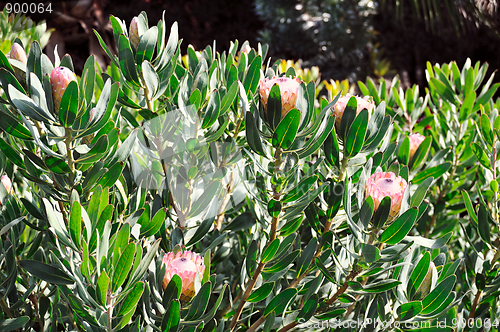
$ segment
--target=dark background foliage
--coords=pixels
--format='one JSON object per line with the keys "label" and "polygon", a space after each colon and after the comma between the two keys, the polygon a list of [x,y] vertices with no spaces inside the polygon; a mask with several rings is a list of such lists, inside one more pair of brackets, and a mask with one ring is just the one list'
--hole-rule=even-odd
{"label": "dark background foliage", "polygon": [[[69,52],[74,58],[76,71],[80,71],[89,52],[95,54],[102,66],[107,60],[96,42],[92,28],[109,37],[111,33],[107,19],[110,14],[123,18],[127,25],[135,14],[142,10],[147,12],[151,23],[157,22],[165,9],[168,25],[177,20],[183,40],[182,47],[184,55],[188,45],[192,44],[197,49],[202,49],[216,40],[218,52],[228,49],[231,41],[237,39],[241,42],[248,40],[253,47],[259,41],[270,44],[269,55],[274,59],[282,58],[305,61],[305,66],[319,65],[323,78],[363,80],[368,76],[377,76],[380,72],[377,67],[382,59],[390,61],[390,67],[402,76],[404,84],[425,84],[425,62],[442,63],[456,60],[460,67],[469,56],[473,61],[489,62],[491,71],[495,68],[500,68],[500,36],[497,1],[470,0],[464,1],[431,1],[434,7],[423,7],[419,1],[409,0],[397,2],[393,0],[362,1],[318,0],[278,0],[274,1],[256,0],[210,0],[163,1],[159,0],[94,0],[88,10],[68,13],[75,19],[49,21],[49,26],[56,29],[52,44],[58,43],[61,53]],[[432,13],[434,20],[428,19]]]}

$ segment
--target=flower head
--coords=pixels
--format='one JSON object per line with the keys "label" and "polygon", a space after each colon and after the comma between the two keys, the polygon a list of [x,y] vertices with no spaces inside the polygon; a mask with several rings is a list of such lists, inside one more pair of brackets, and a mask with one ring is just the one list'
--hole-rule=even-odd
{"label": "flower head", "polygon": [[134,48],[132,49],[137,49],[140,39],[138,32],[138,20],[137,16],[136,16],[132,18],[129,28],[129,38],[131,45]]}
{"label": "flower head", "polygon": [[274,76],[272,79],[266,78],[260,81],[259,86],[259,92],[263,105],[264,111],[267,117],[267,108],[268,100],[271,88],[276,84],[278,84],[280,89],[281,94],[282,106],[282,110],[281,117],[283,118],[289,111],[295,107],[298,91],[301,81],[298,77],[293,78],[289,77],[278,77]]}
{"label": "flower head", "polygon": [[22,47],[22,46],[17,43],[14,43],[10,51],[10,58],[13,59],[17,60],[25,64],[27,63],[27,56],[25,51]]}
{"label": "flower head", "polygon": [[[333,107],[333,112],[336,117],[335,122],[337,128],[339,128],[344,111],[351,97],[354,97],[350,94],[346,94],[345,96],[340,97],[336,103]],[[363,98],[358,96],[354,96],[357,102],[357,107],[356,114],[359,114],[363,109],[367,109],[370,113],[374,106],[374,101],[370,100],[368,96]]]}
{"label": "flower head", "polygon": [[69,68],[60,66],[62,67],[57,67],[51,71],[50,81],[52,89],[52,93],[55,111],[57,113],[59,109],[60,103],[65,91],[65,90],[71,81],[77,82],[76,76]]}
{"label": "flower head", "polygon": [[393,172],[377,172],[368,178],[365,184],[365,198],[371,196],[374,202],[374,211],[377,210],[382,200],[388,195],[391,199],[391,209],[389,215],[388,221],[392,221],[397,217],[400,210],[403,197],[407,184],[406,180],[400,176],[396,176]]}
{"label": "flower head", "polygon": [[410,159],[413,157],[416,151],[420,145],[425,139],[426,137],[420,134],[416,133],[409,135],[410,147]]}
{"label": "flower head", "polygon": [[175,254],[172,252],[165,254],[162,264],[166,265],[166,272],[162,284],[164,290],[174,275],[178,275],[182,280],[181,303],[188,303],[195,294],[194,284],[197,273],[201,275],[204,273],[205,267],[203,260],[198,254],[190,251],[183,252],[179,252]]}

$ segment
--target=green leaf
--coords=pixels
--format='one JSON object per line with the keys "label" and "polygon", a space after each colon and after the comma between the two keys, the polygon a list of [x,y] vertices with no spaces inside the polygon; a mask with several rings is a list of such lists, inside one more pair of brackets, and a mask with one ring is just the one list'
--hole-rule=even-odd
{"label": "green leaf", "polygon": [[251,98],[255,93],[260,80],[261,71],[262,63],[262,56],[256,56],[253,60],[249,67],[248,71],[246,75],[243,83],[245,90],[247,93],[248,98]]}
{"label": "green leaf", "polygon": [[130,46],[129,41],[125,35],[120,34],[118,38],[118,42],[117,44],[118,50],[119,66],[127,81],[133,83],[135,86],[140,87],[139,79],[132,51]]}
{"label": "green leaf", "polygon": [[397,280],[392,279],[388,279],[386,280],[382,280],[382,281],[370,284],[367,286],[363,287],[363,292],[370,293],[370,294],[381,293],[389,290],[401,284],[401,282]]}
{"label": "green leaf", "polygon": [[404,213],[397,219],[381,234],[380,238],[380,242],[386,243],[390,245],[394,245],[399,243],[411,230],[416,220],[418,213],[418,208],[412,207]]}
{"label": "green leaf", "polygon": [[374,202],[371,196],[368,196],[364,202],[360,210],[359,214],[359,218],[365,228],[367,228],[372,218],[374,211]]}
{"label": "green leaf", "polygon": [[349,100],[344,110],[340,124],[339,133],[340,136],[345,143],[347,139],[347,134],[348,134],[351,126],[356,117],[357,113],[357,101],[356,99],[353,95]]}
{"label": "green leaf", "polygon": [[407,286],[407,293],[409,298],[412,299],[428,272],[431,259],[430,253],[427,250],[414,268],[410,276]]}
{"label": "green leaf", "polygon": [[211,286],[211,282],[204,283],[192,301],[191,306],[185,318],[183,318],[187,321],[194,320],[202,316],[208,305],[209,300],[212,287]]}
{"label": "green leaf", "polygon": [[301,115],[300,111],[296,109],[291,109],[285,116],[281,121],[277,127],[273,135],[272,142],[273,146],[280,147],[285,150],[292,146],[296,136],[301,119]]}
{"label": "green leaf", "polygon": [[451,166],[451,162],[446,162],[444,163],[424,170],[415,175],[415,176],[412,180],[413,185],[414,184],[419,184],[423,182],[426,178],[433,177],[435,181],[436,180],[440,177],[447,171],[449,170]]}
{"label": "green leaf", "polygon": [[408,137],[405,137],[399,148],[398,155],[398,160],[401,164],[408,165],[408,163],[410,159],[410,142]]}
{"label": "green leaf", "polygon": [[438,249],[443,247],[449,240],[451,238],[452,232],[449,232],[439,238],[434,240],[416,236],[409,236],[405,237],[405,240],[407,240],[411,242],[414,242],[419,245],[427,248],[434,249]]}
{"label": "green leaf", "polygon": [[173,300],[178,300],[181,294],[182,290],[182,279],[176,274],[174,274],[172,278],[164,290],[162,302],[165,308],[169,308],[168,307]]}
{"label": "green leaf", "polygon": [[[11,331],[15,331],[19,330],[24,326],[30,321],[30,317],[26,316],[20,316],[20,317],[9,319],[5,319],[1,321],[0,322],[0,331],[4,332]],[[0,54],[2,54],[1,51]]]}
{"label": "green leaf", "polygon": [[247,141],[251,149],[256,153],[266,158],[266,154],[263,147],[259,132],[253,114],[249,111],[246,112],[245,120],[246,128],[245,132]]}
{"label": "green leaf", "polygon": [[397,312],[400,321],[405,321],[410,319],[414,317],[419,314],[422,310],[422,303],[419,301],[412,301],[414,302],[403,303],[399,308],[398,306]]}
{"label": "green leaf", "polygon": [[98,322],[97,321],[94,316],[93,316],[87,311],[83,305],[83,304],[79,298],[72,294],[68,294],[68,301],[70,305],[70,306],[77,315],[81,317],[84,321],[91,324],[95,326],[99,326]]}
{"label": "green leaf", "polygon": [[362,244],[362,254],[366,262],[366,263],[370,264],[374,262],[375,262],[381,258],[380,254],[380,250],[376,247],[368,244]]}
{"label": "green leaf", "polygon": [[96,290],[97,299],[98,299],[100,304],[106,306],[107,304],[107,296],[109,284],[110,280],[105,270],[103,270],[97,281]]}
{"label": "green leaf", "polygon": [[440,283],[422,300],[422,304],[423,308],[421,314],[425,315],[431,313],[435,310],[439,308],[439,307],[447,298],[453,289],[456,281],[456,275],[451,275]]}
{"label": "green leaf", "polygon": [[62,174],[70,173],[72,171],[71,170],[68,165],[65,161],[59,158],[51,156],[47,156],[44,161],[46,165],[51,171],[55,173]]}
{"label": "green leaf", "polygon": [[132,289],[127,295],[117,316],[125,316],[134,311],[143,293],[145,285],[143,281],[140,281],[136,283]]}
{"label": "green leaf", "polygon": [[[136,249],[134,243],[130,243],[124,250],[120,256],[117,262],[115,270],[112,277],[112,285],[111,289],[113,293],[120,287],[128,276],[129,276],[131,267],[133,262]],[[140,260],[140,257],[136,258]]]}
{"label": "green leaf", "polygon": [[9,134],[15,137],[25,140],[32,140],[33,138],[30,131],[16,118],[11,115],[12,114],[2,112],[0,116],[0,128]]}
{"label": "green leaf", "polygon": [[259,302],[267,298],[269,294],[270,294],[274,287],[274,282],[270,282],[264,284],[257,289],[252,292],[248,298],[247,301],[252,303]]}
{"label": "green leaf", "polygon": [[472,142],[470,146],[477,158],[480,163],[486,168],[490,170],[492,170],[492,167],[489,159],[488,158],[488,157],[484,151],[477,143],[473,142]]}
{"label": "green leaf", "polygon": [[90,105],[94,93],[95,77],[96,73],[95,60],[95,56],[91,55],[86,61],[83,69],[81,78],[80,83],[80,97],[83,97],[87,105]]}
{"label": "green leaf", "polygon": [[299,199],[311,189],[317,181],[318,177],[317,175],[313,175],[311,176],[303,179],[293,188],[281,199],[281,202],[285,203],[292,202]]}
{"label": "green leaf", "polygon": [[180,324],[180,310],[181,308],[179,300],[173,300],[173,301],[170,306],[163,319],[163,322],[166,322],[163,328],[163,332],[177,332],[179,328]]}
{"label": "green leaf", "polygon": [[273,131],[276,129],[280,122],[282,117],[282,102],[280,88],[278,84],[274,84],[269,93],[266,113],[265,111],[267,121]]}
{"label": "green leaf", "polygon": [[62,125],[67,128],[72,126],[76,119],[78,111],[78,84],[72,80],[68,85],[61,99],[61,103],[59,106],[59,119]]}
{"label": "green leaf", "polygon": [[238,82],[233,82],[229,89],[226,93],[222,99],[221,104],[220,111],[220,115],[226,114],[225,113],[233,103],[237,95],[239,87]]}
{"label": "green leaf", "polygon": [[289,288],[280,293],[272,299],[270,303],[267,306],[264,312],[263,316],[265,317],[269,315],[270,313],[274,312],[278,316],[282,314],[285,310],[288,305],[297,295],[298,291],[294,288]]}
{"label": "green leaf", "polygon": [[8,93],[13,103],[21,112],[30,117],[34,120],[41,121],[50,124],[56,122],[55,118],[40,107],[30,98],[9,84],[8,89]]}
{"label": "green leaf", "polygon": [[222,184],[218,181],[214,181],[206,188],[203,193],[194,203],[188,215],[188,218],[193,217],[197,215],[206,209],[222,188]]}
{"label": "green leaf", "polygon": [[430,150],[432,141],[432,137],[429,136],[424,139],[417,149],[413,157],[411,158],[409,166],[411,170],[415,169],[419,166],[425,161]]}
{"label": "green leaf", "polygon": [[302,252],[297,262],[297,269],[296,278],[298,278],[307,271],[308,268],[311,264],[318,247],[318,242],[316,238],[312,238],[311,240]]}
{"label": "green leaf", "polygon": [[469,215],[477,226],[478,222],[478,218],[475,211],[471,200],[466,190],[462,190],[462,196],[464,200],[464,203],[468,212]]}
{"label": "green leaf", "polygon": [[479,124],[479,128],[484,139],[491,147],[494,143],[494,135],[489,117],[485,114],[482,114],[480,118]]}
{"label": "green leaf", "polygon": [[270,243],[264,251],[262,255],[261,261],[262,263],[266,263],[272,260],[278,250],[278,249],[280,245],[280,241],[279,239],[275,239]]}
{"label": "green leaf", "polygon": [[58,268],[38,261],[30,260],[20,260],[19,265],[31,274],[36,277],[49,283],[60,285],[66,285],[73,284],[74,280],[62,270]]}
{"label": "green leaf", "polygon": [[215,90],[211,92],[210,97],[203,120],[202,128],[205,129],[211,127],[215,122],[218,118],[220,113],[220,94],[218,90]]}
{"label": "green leaf", "polygon": [[147,97],[152,101],[154,101],[159,88],[160,83],[160,79],[157,74],[153,67],[148,61],[144,61],[141,66],[143,79],[146,87],[147,89],[148,95]]}
{"label": "green leaf", "polygon": [[214,218],[208,218],[210,219],[205,219],[197,228],[195,234],[194,234],[186,245],[186,247],[192,246],[193,245],[200,241],[203,237],[205,237],[212,226],[213,224]]}
{"label": "green leaf", "polygon": [[387,196],[382,199],[382,200],[374,214],[372,220],[373,220],[373,224],[375,228],[380,229],[384,226],[389,216],[391,208],[391,196]]}
{"label": "green leaf", "polygon": [[459,114],[459,119],[462,124],[470,115],[473,109],[474,103],[476,99],[476,91],[472,91],[468,94],[467,94],[465,99],[460,109]]}
{"label": "green leaf", "polygon": [[274,200],[276,199],[271,199],[268,204],[267,209],[270,216],[274,218],[278,217],[281,211],[282,206],[280,201]]}
{"label": "green leaf", "polygon": [[118,179],[120,176],[125,165],[120,162],[118,162],[109,168],[109,169],[107,173],[105,173],[103,177],[98,181],[97,185],[101,185],[103,187],[112,187]]}
{"label": "green leaf", "polygon": [[479,204],[478,215],[478,225],[477,223],[478,232],[482,240],[486,243],[490,243],[490,228],[488,211],[487,210],[483,204]]}
{"label": "green leaf", "polygon": [[81,218],[81,207],[80,203],[76,201],[77,202],[74,202],[71,208],[69,226],[70,235],[77,248],[81,248],[82,235]]}
{"label": "green leaf", "polygon": [[319,298],[317,294],[313,294],[304,304],[302,308],[300,310],[298,315],[295,319],[295,322],[307,322],[315,313],[317,309],[319,301]]}
{"label": "green leaf", "polygon": [[278,261],[277,263],[272,266],[268,268],[264,268],[263,272],[270,274],[273,274],[281,271],[294,261],[299,254],[300,250],[295,250],[284,258]]}
{"label": "green leaf", "polygon": [[334,165],[338,168],[340,168],[340,150],[334,125],[331,132],[327,137],[323,144],[323,148],[327,162],[329,162],[329,164],[333,166]]}
{"label": "green leaf", "polygon": [[158,29],[155,25],[146,31],[140,38],[139,44],[138,44],[135,58],[137,64],[141,64],[145,61],[151,62],[157,41]]}
{"label": "green leaf", "polygon": [[360,152],[364,142],[368,123],[368,119],[369,115],[368,110],[363,109],[356,117],[349,128],[347,135],[347,139],[345,142],[345,149],[348,157],[353,157]]}
{"label": "green leaf", "polygon": [[166,210],[162,208],[157,211],[157,212],[151,220],[151,221],[141,224],[140,236],[148,237],[156,234],[164,223],[166,215]]}
{"label": "green leaf", "polygon": [[22,158],[21,159],[21,154],[17,152],[7,143],[0,137],[0,149],[3,154],[13,163],[22,169],[25,168],[24,162]]}
{"label": "green leaf", "polygon": [[429,177],[422,182],[415,191],[411,198],[411,204],[410,202],[411,207],[419,207],[424,198],[427,192],[434,179],[433,177]]}
{"label": "green leaf", "polygon": [[345,313],[347,309],[334,309],[330,311],[316,316],[317,319],[325,321],[326,320],[330,320],[334,319],[339,316]]}
{"label": "green leaf", "polygon": [[233,220],[225,229],[224,227],[224,231],[229,231],[236,232],[243,229],[248,229],[252,227],[256,224],[256,221],[253,217],[251,213],[246,212],[239,215],[235,218]]}
{"label": "green leaf", "polygon": [[431,79],[430,77],[429,85],[431,89],[437,91],[441,97],[450,103],[456,105],[457,103],[457,98],[453,90],[448,88],[443,82],[433,77]]}

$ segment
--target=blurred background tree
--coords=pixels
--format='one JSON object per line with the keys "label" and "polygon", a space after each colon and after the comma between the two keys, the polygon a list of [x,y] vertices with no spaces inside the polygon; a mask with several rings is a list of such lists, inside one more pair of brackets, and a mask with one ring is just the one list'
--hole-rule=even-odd
{"label": "blurred background tree", "polygon": [[406,86],[414,83],[425,84],[425,62],[442,63],[454,60],[461,66],[468,56],[474,61],[489,62],[491,71],[500,67],[500,23],[497,0],[267,0],[186,0],[182,1],[164,0],[80,0],[76,6],[56,20],[47,21],[48,26],[55,29],[48,47],[53,49],[57,43],[60,54],[71,53],[77,71],[83,67],[83,61],[90,53],[95,54],[99,63],[104,66],[107,60],[97,42],[91,29],[96,29],[109,45],[113,43],[111,29],[108,20],[110,13],[123,18],[127,24],[141,10],[147,11],[150,22],[157,22],[165,9],[167,25],[178,20],[180,32],[184,38],[182,45],[183,54],[190,43],[198,50],[217,41],[217,49],[220,53],[228,48],[230,41],[237,39],[242,42],[248,40],[253,47],[258,41],[270,44],[269,53],[273,61],[279,59],[302,60],[302,68],[319,66],[322,79],[351,80],[364,80],[366,76],[379,77],[400,74]]}

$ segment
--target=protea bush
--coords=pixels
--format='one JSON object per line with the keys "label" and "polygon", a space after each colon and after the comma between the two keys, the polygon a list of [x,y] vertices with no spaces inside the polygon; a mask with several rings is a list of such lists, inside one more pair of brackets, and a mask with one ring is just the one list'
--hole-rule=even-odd
{"label": "protea bush", "polygon": [[498,154],[500,143],[499,101],[493,99],[499,84],[485,78],[487,64],[427,64],[428,88],[403,88],[397,77],[392,80],[358,82],[357,95],[318,95],[315,81],[301,78],[292,66],[283,68],[281,59],[267,59],[267,46],[234,42],[221,54],[211,46],[181,55],[177,23],[168,28],[163,20],[151,25],[143,11],[129,26],[115,16],[110,17],[117,53],[96,32],[96,37],[110,59],[110,66],[101,69],[90,55],[80,76],[76,76],[70,55],[50,61],[37,41],[25,46],[26,66],[18,66],[20,49],[0,54],[1,115],[0,192],[0,330],[31,331],[301,331],[326,330],[334,326],[353,331],[433,331],[443,329],[496,331],[500,305],[498,298],[499,271]]}

